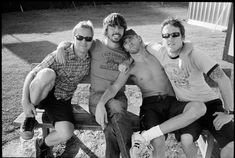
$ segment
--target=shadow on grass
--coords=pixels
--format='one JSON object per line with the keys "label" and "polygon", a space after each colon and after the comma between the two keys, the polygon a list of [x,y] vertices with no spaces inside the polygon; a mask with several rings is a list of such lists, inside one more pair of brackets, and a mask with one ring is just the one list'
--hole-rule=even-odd
{"label": "shadow on grass", "polygon": [[48,54],[55,50],[57,46],[56,44],[46,41],[42,41],[38,42],[28,42],[9,44],[3,44],[3,47],[5,47],[17,56],[22,59],[29,63],[29,64],[34,63],[40,63],[46,56]]}
{"label": "shadow on grass", "polygon": [[97,5],[96,7],[90,6],[77,6],[77,9],[73,8],[62,9],[40,10],[26,11],[22,13],[21,12],[11,13],[6,13],[2,15],[2,35],[8,34],[23,33],[45,33],[58,32],[70,30],[81,20],[91,20],[93,23],[95,28],[102,28],[102,22],[104,18],[108,15],[113,12],[117,12],[122,14],[126,18],[128,26],[143,25],[160,24],[164,19],[173,14],[172,9],[177,7],[179,11],[188,7],[188,3],[184,2],[180,3],[165,3],[162,6],[160,2],[150,3],[145,2],[139,3],[123,2],[118,4],[108,5]]}

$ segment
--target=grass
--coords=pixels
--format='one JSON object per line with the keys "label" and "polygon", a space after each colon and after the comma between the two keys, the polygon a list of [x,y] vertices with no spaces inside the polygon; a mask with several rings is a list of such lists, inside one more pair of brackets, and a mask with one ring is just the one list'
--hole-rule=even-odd
{"label": "grass", "polygon": [[[5,13],[2,14],[2,131],[2,145],[16,138],[19,138],[19,128],[11,125],[13,121],[22,111],[21,100],[23,83],[26,76],[30,69],[30,64],[34,62],[40,62],[46,55],[54,50],[59,42],[65,40],[71,40],[71,31],[78,21],[90,19],[93,23],[95,28],[95,38],[102,38],[102,21],[105,16],[112,12],[119,12],[125,16],[129,27],[135,29],[142,37],[144,41],[152,42],[160,40],[160,23],[166,18],[170,16],[176,16],[187,21],[188,3],[179,3],[169,2],[162,6],[160,2],[132,2],[130,3],[121,3],[110,5],[97,5],[96,8],[92,6],[81,6],[76,9],[72,8],[68,9],[59,9],[43,10],[19,12]],[[184,22],[186,30],[186,39],[188,39],[195,43],[195,48],[208,54],[224,67],[228,67],[233,69],[233,65],[221,60],[223,51],[226,34],[224,32],[216,31],[201,27],[190,25]]]}

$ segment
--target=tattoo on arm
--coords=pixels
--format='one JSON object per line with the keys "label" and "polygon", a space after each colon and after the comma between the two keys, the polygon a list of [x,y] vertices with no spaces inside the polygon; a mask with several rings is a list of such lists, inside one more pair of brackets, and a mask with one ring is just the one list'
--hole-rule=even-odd
{"label": "tattoo on arm", "polygon": [[218,66],[210,73],[212,74],[209,75],[211,79],[216,80],[223,78],[225,74],[224,73],[222,69]]}

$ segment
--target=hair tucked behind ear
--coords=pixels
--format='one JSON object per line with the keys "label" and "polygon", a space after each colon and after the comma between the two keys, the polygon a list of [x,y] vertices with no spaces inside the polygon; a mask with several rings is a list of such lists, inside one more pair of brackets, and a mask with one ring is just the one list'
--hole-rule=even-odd
{"label": "hair tucked behind ear", "polygon": [[106,36],[107,34],[107,30],[108,26],[120,26],[124,28],[124,34],[127,28],[127,24],[125,19],[121,14],[117,13],[112,13],[108,15],[103,21],[103,35]]}

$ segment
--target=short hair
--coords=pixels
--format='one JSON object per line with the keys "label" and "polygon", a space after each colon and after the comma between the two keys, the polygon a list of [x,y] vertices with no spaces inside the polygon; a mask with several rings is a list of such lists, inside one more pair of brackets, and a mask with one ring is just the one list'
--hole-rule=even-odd
{"label": "short hair", "polygon": [[166,25],[170,24],[169,25],[175,26],[173,27],[178,27],[180,30],[181,35],[184,40],[185,38],[185,30],[184,26],[181,21],[182,20],[180,20],[176,18],[170,17],[168,18],[162,22],[161,27],[161,34],[163,29]]}
{"label": "short hair", "polygon": [[82,28],[86,28],[91,30],[92,34],[93,37],[94,35],[94,28],[92,22],[89,20],[85,21],[81,21],[74,27],[72,33],[73,31],[73,36],[75,36],[75,34],[77,30],[77,29]]}
{"label": "short hair", "polygon": [[112,13],[108,15],[103,21],[103,35],[105,35],[106,37],[107,31],[108,26],[120,26],[124,28],[124,34],[127,28],[127,24],[125,18],[119,13]]}

